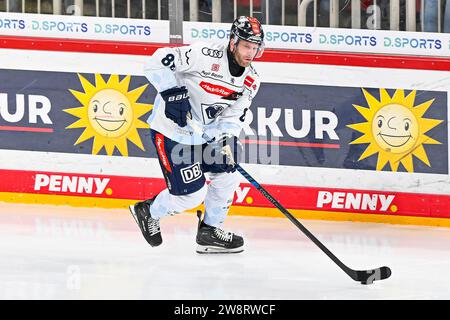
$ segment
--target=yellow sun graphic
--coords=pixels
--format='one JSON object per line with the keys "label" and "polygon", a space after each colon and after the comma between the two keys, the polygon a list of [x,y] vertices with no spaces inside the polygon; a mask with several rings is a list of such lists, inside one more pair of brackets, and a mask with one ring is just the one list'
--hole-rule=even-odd
{"label": "yellow sun graphic", "polygon": [[107,155],[112,155],[116,147],[122,156],[128,156],[127,139],[142,150],[145,151],[137,129],[150,127],[147,123],[139,119],[143,115],[152,110],[152,105],[137,103],[137,101],[148,85],[142,86],[128,92],[131,77],[129,75],[125,77],[120,81],[118,75],[111,75],[106,83],[100,74],[95,74],[95,84],[92,84],[78,73],[79,80],[85,92],[81,92],[70,89],[69,90],[83,106],[62,110],[80,119],[65,128],[67,129],[78,128],[86,128],[74,144],[77,145],[93,137],[94,137],[92,150],[92,154],[97,154],[104,146],[106,151]]}
{"label": "yellow sun graphic", "polygon": [[414,172],[413,159],[413,155],[429,166],[431,166],[423,144],[440,144],[442,143],[426,135],[428,131],[440,124],[443,120],[423,118],[423,116],[435,100],[433,99],[425,102],[419,105],[414,106],[416,95],[416,90],[411,91],[406,97],[403,89],[397,89],[391,98],[386,89],[380,89],[380,99],[378,100],[363,88],[362,90],[369,108],[353,105],[358,111],[367,121],[346,126],[364,134],[350,143],[353,144],[369,144],[358,160],[358,162],[374,154],[378,153],[378,157],[376,166],[376,170],[382,170],[387,163],[389,162],[392,171],[397,172],[400,162],[408,172]]}

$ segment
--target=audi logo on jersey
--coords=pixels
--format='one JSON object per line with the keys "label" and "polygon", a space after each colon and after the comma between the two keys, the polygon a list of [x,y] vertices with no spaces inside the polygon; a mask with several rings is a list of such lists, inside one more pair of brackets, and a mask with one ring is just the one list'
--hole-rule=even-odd
{"label": "audi logo on jersey", "polygon": [[215,58],[222,58],[223,54],[223,52],[219,50],[212,49],[205,47],[202,49],[202,53],[206,56],[207,56]]}

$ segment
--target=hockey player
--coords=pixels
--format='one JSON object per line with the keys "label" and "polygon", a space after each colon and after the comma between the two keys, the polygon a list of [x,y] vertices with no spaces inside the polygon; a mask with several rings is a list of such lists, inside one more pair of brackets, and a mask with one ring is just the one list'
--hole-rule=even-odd
{"label": "hockey player", "polygon": [[[228,44],[198,43],[192,45],[173,48],[160,48],[149,59],[144,70],[146,76],[159,93],[155,99],[153,111],[149,119],[152,140],[156,148],[167,187],[155,197],[135,204],[130,209],[144,237],[151,246],[159,246],[162,242],[160,218],[195,208],[204,202],[205,212],[203,220],[200,214],[196,240],[198,253],[233,253],[242,252],[244,242],[242,237],[221,228],[233,199],[235,190],[239,184],[240,177],[233,164],[238,163],[242,147],[238,139],[248,109],[259,88],[259,77],[251,63],[256,58],[262,55],[264,48],[264,35],[261,25],[256,18],[242,16],[233,21]],[[195,130],[189,125],[188,117],[209,137],[214,139],[206,141],[201,133]],[[211,183],[207,185],[204,173],[208,173]]]}

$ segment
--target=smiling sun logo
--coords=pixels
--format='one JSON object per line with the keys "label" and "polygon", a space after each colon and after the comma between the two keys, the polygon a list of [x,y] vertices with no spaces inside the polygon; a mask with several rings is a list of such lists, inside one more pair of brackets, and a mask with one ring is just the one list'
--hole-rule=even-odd
{"label": "smiling sun logo", "polygon": [[424,148],[423,144],[441,144],[440,142],[429,137],[425,133],[440,124],[442,120],[423,118],[423,116],[435,100],[433,99],[425,102],[419,105],[414,106],[416,94],[416,90],[412,91],[406,97],[404,90],[398,89],[391,97],[385,89],[380,89],[380,100],[377,99],[364,89],[362,89],[369,108],[353,105],[358,111],[368,121],[349,125],[348,127],[364,134],[350,143],[353,144],[369,144],[358,160],[358,162],[374,154],[378,153],[378,157],[376,166],[376,170],[382,170],[385,165],[389,162],[392,171],[396,172],[400,162],[408,172],[414,172],[413,159],[413,155],[429,166],[431,166]]}
{"label": "smiling sun logo", "polygon": [[131,91],[128,91],[131,76],[126,76],[120,81],[118,75],[111,75],[106,83],[100,74],[95,74],[95,85],[91,83],[82,76],[78,74],[84,93],[70,89],[70,91],[83,106],[62,110],[80,119],[65,128],[67,129],[78,128],[86,128],[74,144],[75,146],[93,137],[93,141],[92,154],[98,154],[101,149],[105,147],[107,155],[112,155],[116,147],[122,156],[128,156],[127,139],[144,151],[145,151],[137,129],[142,128],[150,128],[147,123],[138,119],[152,109],[152,105],[137,103],[137,101],[148,85],[141,86]]}

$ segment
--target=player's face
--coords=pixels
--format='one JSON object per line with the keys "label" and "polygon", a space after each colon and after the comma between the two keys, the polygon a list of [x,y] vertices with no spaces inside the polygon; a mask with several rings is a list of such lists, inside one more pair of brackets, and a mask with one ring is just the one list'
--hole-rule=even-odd
{"label": "player's face", "polygon": [[234,50],[234,56],[237,63],[242,67],[248,67],[254,59],[258,52],[260,46],[258,44],[243,40],[239,40],[237,44],[237,45],[232,44],[235,48],[231,48],[233,52]]}

